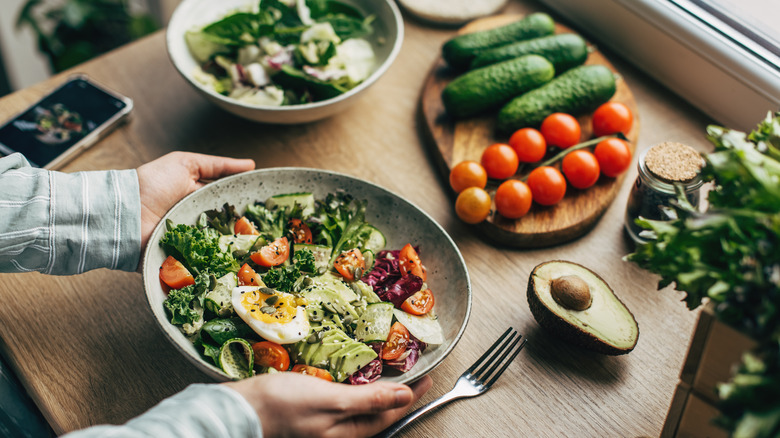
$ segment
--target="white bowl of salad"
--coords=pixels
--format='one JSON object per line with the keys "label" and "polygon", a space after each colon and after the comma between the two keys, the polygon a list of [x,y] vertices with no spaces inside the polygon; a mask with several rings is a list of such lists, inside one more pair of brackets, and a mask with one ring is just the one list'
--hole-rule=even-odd
{"label": "white bowl of salad", "polygon": [[397,56],[403,40],[403,20],[393,0],[183,0],[173,13],[166,34],[169,56],[176,69],[198,92],[220,107],[241,117],[260,122],[286,124],[304,123],[328,117],[344,109],[384,74]]}
{"label": "white bowl of salad", "polygon": [[168,339],[196,366],[216,380],[242,379],[263,373],[299,372],[346,384],[365,384],[381,379],[406,383],[416,380],[436,367],[453,349],[465,329],[471,309],[471,286],[465,263],[454,242],[430,216],[401,197],[370,183],[342,174],[305,168],[273,168],[240,174],[213,182],[183,199],[168,212],[154,232],[145,253],[143,267],[145,292],[151,309]]}

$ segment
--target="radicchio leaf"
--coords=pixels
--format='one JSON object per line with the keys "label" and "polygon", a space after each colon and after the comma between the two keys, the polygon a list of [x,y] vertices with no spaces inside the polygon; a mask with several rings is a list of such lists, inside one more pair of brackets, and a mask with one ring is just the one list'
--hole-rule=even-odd
{"label": "radicchio leaf", "polygon": [[368,344],[368,345],[377,352],[378,356],[362,368],[348,378],[347,382],[352,385],[355,385],[371,383],[379,379],[381,376],[383,368],[381,355],[382,342],[376,342]]}
{"label": "radicchio leaf", "polygon": [[391,302],[398,308],[409,297],[420,290],[423,284],[423,279],[412,274],[402,276],[399,269],[399,265],[398,261],[400,250],[393,251],[381,251],[378,255],[374,267],[370,273],[365,277],[363,281],[372,286],[375,292],[382,300]]}
{"label": "radicchio leaf", "polygon": [[407,349],[403,354],[396,359],[384,361],[384,365],[398,370],[402,372],[408,372],[417,362],[422,353],[426,349],[426,344],[410,335],[410,337]]}

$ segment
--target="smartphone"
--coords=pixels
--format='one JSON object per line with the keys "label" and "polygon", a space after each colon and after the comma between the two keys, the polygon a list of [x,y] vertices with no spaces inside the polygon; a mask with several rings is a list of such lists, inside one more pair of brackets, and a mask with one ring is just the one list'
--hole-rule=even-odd
{"label": "smartphone", "polygon": [[64,84],[24,111],[11,119],[0,127],[0,154],[7,155],[16,152],[21,152],[33,166],[51,169],[58,169],[100,139],[129,115],[133,106],[133,100],[100,86],[84,75],[76,75],[69,78]]}

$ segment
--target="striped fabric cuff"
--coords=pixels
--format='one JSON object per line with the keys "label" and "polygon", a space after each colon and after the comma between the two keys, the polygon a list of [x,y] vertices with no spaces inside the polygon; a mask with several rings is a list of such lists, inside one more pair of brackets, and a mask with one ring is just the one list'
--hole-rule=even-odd
{"label": "striped fabric cuff", "polygon": [[102,268],[135,271],[140,259],[140,207],[139,188],[136,170],[125,170],[95,171],[69,174],[50,172],[50,191],[52,200],[49,215],[52,227],[50,241],[53,252],[45,273],[60,275],[77,274],[93,269]]}

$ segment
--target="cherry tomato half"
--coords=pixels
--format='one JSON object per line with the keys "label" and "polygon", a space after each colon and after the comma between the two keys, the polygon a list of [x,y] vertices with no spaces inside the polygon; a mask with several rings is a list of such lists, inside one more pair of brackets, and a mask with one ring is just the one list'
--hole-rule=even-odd
{"label": "cherry tomato half", "polygon": [[585,189],[595,184],[599,178],[600,174],[600,168],[599,163],[595,156],[590,152],[586,150],[577,150],[567,154],[563,159],[561,165],[562,170],[569,183],[576,188],[581,189]]}
{"label": "cherry tomato half", "polygon": [[195,283],[194,277],[183,264],[172,256],[168,256],[161,266],[159,273],[160,280],[173,289],[180,289]]}
{"label": "cherry tomato half", "polygon": [[631,150],[628,144],[623,140],[616,138],[609,138],[598,143],[594,150],[594,154],[599,163],[602,174],[609,177],[615,177],[626,171],[631,164],[632,156]]}
{"label": "cherry tomato half", "polygon": [[518,169],[519,163],[518,156],[512,147],[506,144],[500,143],[495,143],[484,150],[481,157],[481,163],[487,173],[488,177],[496,179],[505,179],[514,175]]}
{"label": "cherry tomato half", "polygon": [[401,250],[399,254],[399,269],[402,275],[405,276],[411,273],[419,277],[424,281],[427,281],[427,273],[426,269],[422,264],[418,254],[414,248],[410,243],[407,243]]}
{"label": "cherry tomato half", "polygon": [[470,187],[461,192],[457,197],[455,207],[456,213],[460,219],[469,224],[475,224],[485,220],[490,212],[491,204],[491,199],[489,194],[483,189],[476,187]]}
{"label": "cherry tomato half", "polygon": [[495,202],[498,213],[507,218],[512,219],[516,219],[521,217],[529,212],[532,202],[532,194],[527,184],[518,180],[511,179],[502,183],[497,189],[495,195]]}
{"label": "cherry tomato half", "polygon": [[243,215],[234,225],[234,234],[256,235],[260,234],[256,227]]}
{"label": "cherry tomato half", "polygon": [[316,377],[328,381],[333,381],[331,374],[327,371],[323,369],[303,364],[296,364],[291,370],[291,372],[295,372]]}
{"label": "cherry tomato half", "polygon": [[596,109],[592,116],[592,120],[593,134],[597,137],[621,132],[625,134],[630,131],[633,121],[633,116],[629,108],[623,103],[611,101],[603,104]]}
{"label": "cherry tomato half", "polygon": [[244,286],[260,286],[264,284],[260,276],[248,263],[244,263],[241,267],[237,275],[238,277],[239,285]]}
{"label": "cherry tomato half", "polygon": [[382,347],[381,355],[382,359],[389,360],[397,359],[399,357],[406,351],[409,342],[410,334],[406,327],[399,322],[396,321],[391,327],[387,340]]}
{"label": "cherry tomato half", "polygon": [[434,297],[432,291],[429,289],[425,289],[417,292],[405,300],[401,305],[401,309],[408,313],[419,316],[427,313],[434,307]]}
{"label": "cherry tomato half", "polygon": [[552,145],[564,149],[579,143],[581,135],[581,128],[579,123],[576,118],[568,114],[562,113],[553,113],[546,117],[541,124],[540,130],[548,145]]}
{"label": "cherry tomato half", "polygon": [[535,169],[528,175],[527,183],[531,191],[534,201],[541,205],[554,205],[562,200],[566,191],[566,182],[562,174],[556,168],[548,166],[543,166]]}
{"label": "cherry tomato half", "polygon": [[544,156],[547,150],[547,143],[541,132],[533,128],[523,128],[513,133],[509,140],[509,144],[515,151],[520,162],[526,162],[531,163],[540,161]]}
{"label": "cherry tomato half", "polygon": [[487,173],[484,167],[475,161],[468,160],[459,163],[452,168],[449,177],[449,181],[451,186],[455,192],[459,193],[469,187],[474,187],[485,188],[487,181]]}
{"label": "cherry tomato half", "polygon": [[279,344],[268,341],[262,341],[253,344],[252,347],[254,354],[254,364],[265,367],[272,367],[279,371],[288,371],[290,364],[290,356],[286,349]]}
{"label": "cherry tomato half", "polygon": [[350,281],[361,278],[366,266],[364,257],[359,249],[355,248],[350,250],[342,252],[336,259],[334,262],[334,266],[339,273],[345,280]]}
{"label": "cherry tomato half", "polygon": [[312,233],[308,225],[300,219],[296,218],[293,218],[288,221],[288,229],[293,239],[294,243],[312,244]]}
{"label": "cherry tomato half", "polygon": [[269,267],[277,266],[283,263],[289,257],[290,247],[288,239],[285,237],[281,237],[266,245],[258,251],[250,255],[251,260],[260,266]]}

